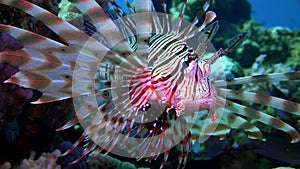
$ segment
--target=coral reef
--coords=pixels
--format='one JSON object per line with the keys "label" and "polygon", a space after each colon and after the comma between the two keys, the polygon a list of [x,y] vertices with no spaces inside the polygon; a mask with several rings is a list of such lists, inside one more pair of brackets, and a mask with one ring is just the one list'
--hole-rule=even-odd
{"label": "coral reef", "polygon": [[[223,13],[218,18],[219,21],[223,23],[236,23],[241,21],[250,19],[251,13],[251,7],[248,1],[246,0],[216,0],[214,4],[213,3],[213,8],[216,13]],[[207,1],[205,0],[188,0],[187,3],[186,9],[185,16],[186,19],[191,20],[197,13],[202,7],[202,5]],[[179,12],[181,8],[181,2],[183,1],[178,0],[174,0],[174,1],[167,3],[168,7],[172,7],[169,10],[172,15],[178,16]]]}
{"label": "coral reef", "polygon": [[34,152],[32,156],[32,157],[27,160],[28,159],[25,159],[22,161],[20,166],[14,168],[17,169],[53,169],[59,169],[61,168],[60,165],[57,165],[56,162],[60,156],[61,154],[62,153],[58,150],[56,150],[51,153],[43,153],[37,160],[33,160],[34,158]]}
{"label": "coral reef", "polygon": [[107,155],[103,156],[103,154],[99,154],[97,157],[89,162],[89,168],[92,169],[150,169],[148,168],[137,168],[134,164],[127,162],[123,162],[117,159]]}
{"label": "coral reef", "polygon": [[17,169],[61,169],[60,165],[57,165],[56,162],[60,156],[61,154],[62,153],[58,150],[55,150],[51,153],[43,153],[38,159],[34,160],[35,155],[35,151],[31,153],[31,157],[28,159],[26,159],[22,160],[21,164],[17,166],[13,166],[8,162],[3,163],[5,164],[0,165],[0,169],[12,169],[10,168]]}
{"label": "coral reef", "polygon": [[[240,32],[248,32],[246,40],[241,43],[236,50],[232,52],[232,56],[234,56],[234,59],[240,63],[243,67],[247,68],[251,67],[254,62],[256,57],[260,55],[265,54],[266,56],[264,61],[264,65],[277,63],[282,62],[282,63],[288,60],[294,69],[299,68],[299,65],[293,65],[296,63],[292,61],[299,61],[299,52],[300,38],[299,40],[300,30],[295,30],[293,31],[288,28],[282,27],[276,26],[278,27],[265,28],[258,23],[254,20],[249,20],[244,23],[242,27],[236,27],[235,29]],[[289,58],[292,57],[293,59]]]}
{"label": "coral reef", "polygon": [[212,68],[210,76],[214,78],[215,79],[221,79],[225,78],[228,80],[233,79],[237,77],[241,77],[245,75],[244,72],[244,71],[240,64],[227,56],[223,56],[223,57],[217,60],[215,64],[215,65],[212,66]]}
{"label": "coral reef", "polygon": [[[268,63],[271,59],[266,55],[259,55],[255,60],[251,68],[251,71],[253,75],[272,73],[278,73],[287,72],[287,71],[291,72],[299,70],[300,69],[294,69],[300,66],[300,62],[295,62],[287,61],[291,58],[298,58],[296,57],[290,56],[286,62],[279,62],[272,64]],[[300,102],[299,95],[300,91],[298,87],[300,84],[299,80],[294,82],[293,83],[279,82],[274,82],[267,84],[259,84],[251,85],[253,90],[258,87],[266,90],[265,92],[277,93],[276,95],[278,96],[283,95],[280,97],[291,98],[291,100],[295,100],[296,102]],[[251,89],[250,85],[248,85],[247,89]]]}
{"label": "coral reef", "polygon": [[11,168],[11,164],[8,162],[6,162],[0,165],[0,169],[10,169]]}
{"label": "coral reef", "polygon": [[84,17],[82,13],[76,8],[74,4],[71,3],[67,0],[62,0],[59,4],[59,9],[58,16],[64,20],[70,23],[76,27],[82,30],[84,29]]}

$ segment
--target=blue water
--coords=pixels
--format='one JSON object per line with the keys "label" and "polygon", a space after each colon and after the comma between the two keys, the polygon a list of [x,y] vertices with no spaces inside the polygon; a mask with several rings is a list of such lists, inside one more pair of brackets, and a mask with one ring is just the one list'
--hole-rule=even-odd
{"label": "blue water", "polygon": [[251,3],[252,7],[252,18],[263,24],[263,26],[267,27],[280,26],[288,27],[292,29],[296,28],[300,29],[300,0],[247,0]]}

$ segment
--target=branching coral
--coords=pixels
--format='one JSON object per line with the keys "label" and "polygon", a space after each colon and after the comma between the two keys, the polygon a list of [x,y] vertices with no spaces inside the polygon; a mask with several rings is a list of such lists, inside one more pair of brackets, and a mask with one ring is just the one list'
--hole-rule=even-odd
{"label": "branching coral", "polygon": [[36,160],[34,160],[35,153],[34,152],[32,153],[30,158],[28,159],[24,159],[19,166],[14,167],[13,168],[9,162],[3,163],[5,164],[0,165],[0,169],[12,169],[10,168],[17,169],[61,169],[60,165],[57,165],[56,162],[60,156],[61,154],[60,150],[55,150],[51,153],[44,153]]}

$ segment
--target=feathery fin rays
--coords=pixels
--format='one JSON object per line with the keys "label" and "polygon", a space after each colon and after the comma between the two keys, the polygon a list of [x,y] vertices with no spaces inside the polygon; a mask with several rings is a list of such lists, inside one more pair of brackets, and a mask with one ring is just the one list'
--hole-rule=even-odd
{"label": "feathery fin rays", "polygon": [[[62,62],[64,66],[61,66],[59,72],[65,72],[68,74],[62,74],[46,71],[40,71],[36,73],[32,70],[26,71],[27,68],[20,67],[21,71],[17,75],[12,78],[14,82],[18,82],[18,75],[24,74],[26,72],[26,76],[22,76],[24,82],[28,80],[33,83],[24,83],[27,84],[34,84],[38,81],[47,83],[41,88],[39,88],[44,94],[37,103],[64,99],[72,96],[71,87],[71,81],[75,82],[77,80],[72,78],[72,74],[66,72],[74,71],[75,59],[73,61],[70,56],[70,60],[66,62],[62,58],[66,59],[69,55],[79,53],[79,50],[84,53],[88,62],[82,65],[92,70],[96,70],[95,63],[97,63],[98,58],[104,57],[103,55],[110,50],[94,39],[89,37],[83,32],[49,12],[27,1],[21,0],[17,3],[14,1],[6,0],[8,1],[1,1],[0,3],[18,8],[31,15],[37,18],[41,21],[53,31],[67,42],[71,46],[66,46],[52,41],[46,38],[24,30],[7,27],[2,26],[4,32],[13,32],[21,36],[16,39],[28,38],[36,39],[35,40],[34,50],[42,54],[42,56],[47,57],[46,61],[51,61]],[[15,52],[15,54],[20,58],[30,58],[25,60],[19,60],[24,63],[28,62],[30,63],[31,57],[24,52],[19,56],[17,52],[21,52],[21,50],[26,50],[27,52],[30,50],[30,46],[25,46],[25,48]],[[54,86],[58,84],[59,82],[61,85],[56,86],[59,90],[53,93],[47,91],[46,87],[50,85]],[[58,54],[49,55],[49,52],[56,52],[65,54],[67,56],[61,56]],[[83,84],[89,88],[90,83],[80,83],[83,88]],[[87,46],[83,46],[88,39],[89,45]],[[54,49],[43,45],[49,45],[50,47],[53,43]],[[90,77],[89,73],[84,73],[89,77]],[[31,59],[38,62],[38,59]],[[5,61],[9,61],[7,56]],[[66,84],[61,83],[65,80]],[[37,87],[28,85],[28,87]],[[33,79],[38,77],[40,79]],[[40,61],[44,61],[41,58]],[[57,51],[59,49],[62,51]],[[13,54],[14,52],[9,53]]]}

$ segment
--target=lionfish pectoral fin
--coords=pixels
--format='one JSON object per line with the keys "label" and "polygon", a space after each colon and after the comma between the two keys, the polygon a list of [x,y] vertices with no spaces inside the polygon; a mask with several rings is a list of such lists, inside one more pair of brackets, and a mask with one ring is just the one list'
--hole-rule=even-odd
{"label": "lionfish pectoral fin", "polygon": [[228,109],[225,109],[223,112],[221,119],[219,123],[227,126],[233,129],[240,129],[246,132],[249,138],[256,139],[260,139],[262,138],[262,134],[261,132],[256,126],[249,122],[245,119],[235,114],[235,113]]}
{"label": "lionfish pectoral fin", "polygon": [[267,106],[269,106],[276,109],[282,110],[286,112],[300,116],[300,104],[298,103],[287,100],[272,96],[269,96],[264,94],[241,91],[229,89],[217,88],[219,89],[216,89],[219,95],[227,98],[244,101],[249,102],[251,102]]}
{"label": "lionfish pectoral fin", "polygon": [[226,103],[227,108],[239,115],[241,115],[261,122],[267,125],[271,126],[288,134],[289,134],[292,140],[291,143],[294,143],[300,140],[300,135],[298,131],[294,128],[288,124],[281,120],[270,115],[264,113],[260,111],[241,105],[237,103],[232,102],[228,100],[223,99],[219,98],[225,103]]}
{"label": "lionfish pectoral fin", "polygon": [[300,71],[296,71],[294,72],[278,73],[266,74],[250,76],[243,77],[239,77],[232,80],[227,81],[223,80],[217,80],[212,83],[217,87],[220,87],[228,85],[235,85],[251,83],[267,82],[278,81],[284,81],[295,80],[299,80],[300,78]]}
{"label": "lionfish pectoral fin", "polygon": [[[17,51],[13,51],[9,53],[1,53],[1,61],[9,61],[16,66],[19,66],[21,71],[10,79],[15,83],[42,91],[44,94],[37,103],[49,102],[51,101],[60,100],[72,97],[71,82],[78,80],[73,78],[73,73],[80,67],[75,67],[76,60],[79,50],[86,54],[85,64],[81,64],[84,71],[85,77],[84,82],[81,81],[74,85],[86,86],[86,88],[90,88],[91,84],[86,77],[90,77],[97,71],[87,71],[90,70],[96,70],[95,67],[96,62],[100,54],[106,53],[109,49],[72,25],[67,22],[62,20],[50,12],[35,5],[27,1],[21,0],[17,3],[11,0],[1,1],[0,3],[18,8],[23,11],[37,18],[64,40],[68,45],[65,45],[32,32],[10,26],[0,25],[1,30],[13,36],[23,44],[24,48]],[[88,39],[89,41],[89,45],[84,46]],[[8,55],[14,55],[8,59]],[[80,95],[84,93],[76,93]]]}

